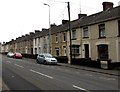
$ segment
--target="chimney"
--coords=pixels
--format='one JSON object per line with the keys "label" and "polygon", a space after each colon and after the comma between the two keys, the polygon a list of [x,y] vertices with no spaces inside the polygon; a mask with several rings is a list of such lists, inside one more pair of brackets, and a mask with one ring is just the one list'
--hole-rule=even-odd
{"label": "chimney", "polygon": [[22,37],[25,37],[23,34]]}
{"label": "chimney", "polygon": [[78,14],[78,19],[83,18],[81,17],[86,17],[88,15],[86,14]]}
{"label": "chimney", "polygon": [[29,34],[25,34],[25,36],[29,36]]}
{"label": "chimney", "polygon": [[54,24],[51,24],[51,28],[56,26],[55,22]]}
{"label": "chimney", "polygon": [[11,39],[11,41],[14,41],[14,39]]}
{"label": "chimney", "polygon": [[68,20],[62,20],[62,24],[65,24],[70,21]]}
{"label": "chimney", "polygon": [[42,31],[48,30],[50,29],[42,28]]}
{"label": "chimney", "polygon": [[35,30],[35,33],[39,33],[40,31],[39,30]]}
{"label": "chimney", "polygon": [[29,32],[30,35],[34,34],[34,32]]}
{"label": "chimney", "polygon": [[113,8],[113,3],[111,2],[104,2],[102,3],[103,7],[103,11],[107,10],[108,9]]}

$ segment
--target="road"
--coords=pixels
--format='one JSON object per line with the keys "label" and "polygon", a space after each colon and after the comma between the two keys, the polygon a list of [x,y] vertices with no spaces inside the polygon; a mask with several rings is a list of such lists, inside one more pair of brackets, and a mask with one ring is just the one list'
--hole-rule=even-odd
{"label": "road", "polygon": [[[103,89],[105,92],[105,90],[109,92],[119,92],[114,90],[118,90],[118,77],[116,76],[99,73],[93,72],[77,69],[67,67],[58,65],[49,65],[37,64],[35,60],[27,59],[17,59],[9,58],[5,56],[2,56],[2,79],[7,86],[10,90],[63,90],[61,91],[66,90],[87,92],[95,92],[99,91],[103,92]],[[3,90],[5,90],[4,88],[3,86]]]}

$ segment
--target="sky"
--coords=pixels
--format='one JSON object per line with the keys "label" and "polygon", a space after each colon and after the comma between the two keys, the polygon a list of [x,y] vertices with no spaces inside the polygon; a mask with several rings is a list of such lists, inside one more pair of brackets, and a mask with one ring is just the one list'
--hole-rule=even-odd
{"label": "sky", "polygon": [[[0,0],[0,42],[8,42],[12,39],[16,39],[16,38],[26,34],[29,34],[29,32],[34,32],[34,30],[42,30],[42,28],[49,28],[49,8],[46,4],[45,6],[44,3],[48,4],[50,7],[50,24],[56,23],[54,24],[59,25],[61,24],[63,19],[68,19],[67,3],[66,2],[70,1],[70,8],[71,20],[74,20],[78,18],[78,14],[80,13],[90,15],[99,12],[103,10],[102,3],[106,0],[4,0]],[[112,2],[114,3],[114,7],[118,6],[118,3],[120,0],[107,0],[105,1]]]}

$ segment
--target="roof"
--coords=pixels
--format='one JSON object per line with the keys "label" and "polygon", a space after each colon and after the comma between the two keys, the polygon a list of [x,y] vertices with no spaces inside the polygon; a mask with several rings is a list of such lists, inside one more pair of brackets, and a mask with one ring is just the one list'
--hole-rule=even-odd
{"label": "roof", "polygon": [[[120,6],[116,6],[118,7],[111,8],[104,11],[99,12],[91,15],[90,16],[82,17],[79,19],[78,19],[71,21],[71,29],[79,28],[82,27],[92,25],[94,24],[103,22],[113,20],[118,18],[119,20],[120,16]],[[42,29],[42,31],[40,31],[40,32],[25,36],[21,37],[20,37],[17,39],[13,41],[12,40],[13,44],[15,42],[20,42],[28,40],[33,40],[31,39],[35,38],[48,35],[49,33],[49,29]],[[67,22],[67,23],[56,26],[51,27],[51,34],[57,33],[60,32],[68,31],[69,29],[69,22]],[[5,44],[11,43],[11,40],[10,42],[9,42]]]}
{"label": "roof", "polygon": [[120,6],[116,6],[118,7],[108,9],[105,11],[100,12],[86,17],[81,20],[80,22],[80,26],[85,26],[94,24],[107,21],[112,20],[118,18],[120,18]]}

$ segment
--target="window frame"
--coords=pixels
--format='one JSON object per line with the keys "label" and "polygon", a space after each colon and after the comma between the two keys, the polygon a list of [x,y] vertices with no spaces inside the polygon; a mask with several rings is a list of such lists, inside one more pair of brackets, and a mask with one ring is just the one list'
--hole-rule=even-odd
{"label": "window frame", "polygon": [[63,36],[63,42],[67,41],[66,40],[66,33],[64,31]]}
{"label": "window frame", "polygon": [[80,45],[72,45],[72,55],[80,55]]}
{"label": "window frame", "polygon": [[58,43],[58,34],[56,34],[55,37],[55,42]]}
{"label": "window frame", "polygon": [[76,29],[72,29],[72,40],[76,40],[77,38]]}
{"label": "window frame", "polygon": [[105,24],[100,24],[99,27],[99,38],[106,38],[106,33],[105,28]]}
{"label": "window frame", "polygon": [[98,59],[103,59],[101,60],[107,59],[108,61],[109,57],[108,45],[104,44],[101,44],[97,46],[98,50]]}
{"label": "window frame", "polygon": [[[89,32],[88,27],[84,27],[83,30],[83,38],[89,38]],[[85,32],[87,32],[87,36],[86,36]]]}

